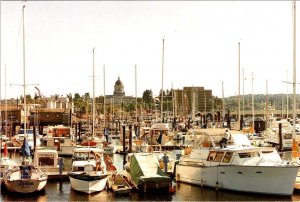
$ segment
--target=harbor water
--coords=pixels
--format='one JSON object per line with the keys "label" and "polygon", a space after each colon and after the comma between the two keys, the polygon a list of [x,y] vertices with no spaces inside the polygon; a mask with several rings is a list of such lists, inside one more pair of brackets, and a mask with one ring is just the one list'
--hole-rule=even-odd
{"label": "harbor water", "polygon": [[[8,192],[3,185],[1,188],[1,192],[0,201],[76,201],[300,201],[300,193],[295,193],[290,197],[285,197],[264,195],[249,193],[244,193],[221,190],[216,190],[212,188],[208,188],[182,183],[176,183],[176,193],[160,193],[160,191],[144,193],[133,192],[128,195],[120,196],[115,196],[113,192],[108,189],[101,192],[89,195],[78,192],[71,189],[70,182],[67,180],[48,180],[45,190],[37,193],[22,195]],[[115,165],[120,169],[123,165],[123,156],[118,154],[112,155]],[[70,170],[71,164],[71,157],[64,157],[64,170],[66,171]],[[20,158],[17,155],[16,158]]]}

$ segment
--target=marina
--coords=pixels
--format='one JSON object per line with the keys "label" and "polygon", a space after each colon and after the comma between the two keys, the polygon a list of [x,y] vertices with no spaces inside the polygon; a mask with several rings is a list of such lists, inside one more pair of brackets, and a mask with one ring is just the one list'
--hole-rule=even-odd
{"label": "marina", "polygon": [[[68,178],[61,179],[55,178],[57,179],[48,179],[48,181],[44,191],[33,194],[27,194],[22,196],[22,199],[28,201],[93,201],[97,200],[116,201],[216,201],[220,200],[233,201],[299,201],[300,197],[300,193],[295,192],[291,197],[283,196],[275,196],[260,194],[243,193],[224,190],[217,190],[214,188],[207,188],[195,185],[184,183],[176,183],[176,192],[169,194],[158,192],[147,192],[142,194],[132,190],[129,194],[125,194],[115,195],[112,189],[108,189],[99,193],[91,194],[93,195],[82,194],[72,189]],[[20,201],[19,197],[6,191],[2,185],[1,201]],[[121,167],[123,163],[123,157],[116,153],[113,157],[116,167]],[[65,168],[66,170],[70,169],[71,163],[70,157],[65,157]]]}
{"label": "marina", "polygon": [[[267,9],[272,20],[281,12],[292,14],[293,20],[282,18],[261,25],[271,29],[274,24],[281,24],[282,37],[276,31],[270,32],[266,29],[261,29],[257,38],[252,24],[259,25],[265,18],[265,10],[258,21],[248,19],[248,7],[254,14],[261,7],[256,2],[236,4],[218,2],[217,6],[207,2],[80,2],[80,11],[77,2],[45,2],[45,7],[39,2],[9,2],[0,0],[0,168],[1,186],[0,201],[199,201],[300,201],[300,117],[299,104],[300,96],[297,92],[296,53],[296,1],[274,3],[275,15],[271,9]],[[276,44],[266,45],[266,50],[261,50],[259,59],[252,56],[264,44],[258,40],[264,32],[269,33],[266,39],[276,34]],[[280,65],[292,67],[292,83],[287,72],[285,84],[286,93],[278,92],[278,80],[283,79]],[[243,68],[241,77],[241,66],[255,67],[257,79],[254,83],[254,73],[245,77]],[[8,61],[9,70],[14,76],[9,75],[10,88],[7,85],[6,63],[3,73],[3,58]],[[236,41],[237,55],[233,56],[232,45],[225,44],[243,36],[243,40]],[[251,93],[245,96],[243,83],[251,81]],[[235,35],[229,39],[222,24],[234,25],[229,35]],[[278,57],[271,51],[276,48],[290,56]],[[280,44],[289,32],[290,47]],[[15,27],[19,27],[16,44],[11,34]],[[10,18],[16,18],[18,12],[21,20],[19,25],[10,22]],[[274,66],[270,75],[265,72],[268,66]],[[235,59],[237,69],[229,70]],[[38,12],[48,7],[45,16]],[[232,20],[240,18],[245,26]],[[31,83],[37,79],[45,85]],[[224,96],[224,80],[228,85]],[[289,93],[288,85],[292,86],[293,92]],[[22,86],[22,93],[14,87]],[[260,93],[265,84],[265,95]],[[149,15],[148,11],[154,12],[158,15]],[[231,16],[231,10],[239,13]],[[264,84],[262,76],[268,76]],[[249,63],[250,58],[258,64]],[[213,24],[208,20],[215,17]],[[254,35],[255,42],[249,42]],[[217,66],[222,66],[222,71],[218,70]],[[254,94],[254,84],[258,86]],[[10,49],[16,52],[13,57]],[[205,44],[213,39],[214,43]],[[207,11],[215,11],[214,15]],[[225,20],[229,16],[233,19]]]}

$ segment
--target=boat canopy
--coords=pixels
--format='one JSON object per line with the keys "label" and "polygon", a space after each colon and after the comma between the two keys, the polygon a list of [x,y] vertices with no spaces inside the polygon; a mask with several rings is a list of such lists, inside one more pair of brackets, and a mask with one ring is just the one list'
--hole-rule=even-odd
{"label": "boat canopy", "polygon": [[157,158],[154,154],[135,154],[131,156],[130,163],[130,172],[132,179],[135,183],[137,185],[138,185],[144,182],[150,181],[154,181],[158,183],[164,181],[171,181],[171,178],[167,176],[167,174],[162,171],[159,166],[159,164]]}

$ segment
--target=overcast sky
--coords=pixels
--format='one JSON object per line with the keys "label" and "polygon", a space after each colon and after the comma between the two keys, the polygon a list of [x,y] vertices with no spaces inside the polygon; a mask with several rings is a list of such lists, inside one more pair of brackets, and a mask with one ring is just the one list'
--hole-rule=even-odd
{"label": "overcast sky", "polygon": [[[288,79],[292,81],[293,68],[292,63],[292,34],[293,30],[292,21],[292,1],[286,1],[172,1],[143,1],[139,2],[129,1],[64,1],[27,1],[25,10],[26,84],[38,84],[42,94],[47,96],[55,94],[64,95],[77,92],[81,94],[88,92],[92,93],[92,50],[95,46],[96,96],[103,95],[103,64],[106,68],[106,95],[112,94],[115,81],[119,76],[125,87],[125,94],[135,96],[135,76],[134,65],[137,65],[137,95],[141,97],[144,90],[151,89],[156,96],[162,85],[162,42],[165,38],[164,55],[164,89],[170,89],[172,85],[176,89],[181,89],[185,86],[202,86],[206,89],[211,89],[214,95],[222,98],[222,80],[224,84],[224,93],[225,97],[238,94],[238,45],[240,41],[240,61],[241,75],[244,68],[244,94],[251,94],[251,71],[254,75],[254,94],[266,93],[266,79],[268,83],[268,93],[286,93],[288,85],[281,82]],[[23,94],[23,88],[9,84],[23,84],[22,47],[22,1],[1,1],[1,42],[2,46],[1,97],[14,98]],[[25,90],[32,95],[37,91],[30,85]],[[243,94],[243,82],[241,77],[240,93]],[[287,90],[292,93],[291,84]]]}

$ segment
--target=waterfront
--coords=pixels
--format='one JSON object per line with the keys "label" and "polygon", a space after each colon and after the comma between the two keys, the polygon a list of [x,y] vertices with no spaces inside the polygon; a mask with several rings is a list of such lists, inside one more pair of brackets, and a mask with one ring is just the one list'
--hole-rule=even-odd
{"label": "waterfront", "polygon": [[[38,193],[23,195],[10,193],[6,191],[4,186],[1,187],[1,201],[41,201],[300,201],[300,193],[296,193],[291,197],[284,197],[263,195],[248,193],[243,193],[221,190],[216,191],[215,189],[191,185],[183,183],[178,183],[174,194],[169,194],[157,192],[153,193],[152,192],[142,193],[133,192],[128,195],[120,196],[115,196],[110,189],[91,195],[83,194],[72,190],[68,180],[60,181],[52,180],[48,180],[45,190]],[[123,163],[123,156],[114,153],[113,157],[115,165],[120,169]],[[66,171],[70,169],[71,161],[71,157],[65,157],[65,166],[64,170]]]}
{"label": "waterfront", "polygon": [[90,195],[79,193],[71,189],[69,181],[58,182],[52,181],[48,181],[45,191],[43,191],[37,194],[33,194],[21,196],[17,194],[5,193],[1,192],[1,201],[36,201],[40,202],[45,201],[300,201],[300,195],[295,194],[291,197],[286,197],[266,196],[262,195],[241,193],[226,191],[204,188],[198,186],[194,186],[182,183],[177,185],[177,190],[175,194],[164,194],[156,192],[155,194],[151,193],[139,194],[134,192],[129,194],[128,196],[119,196],[115,197],[111,191],[103,191],[99,193]]}

